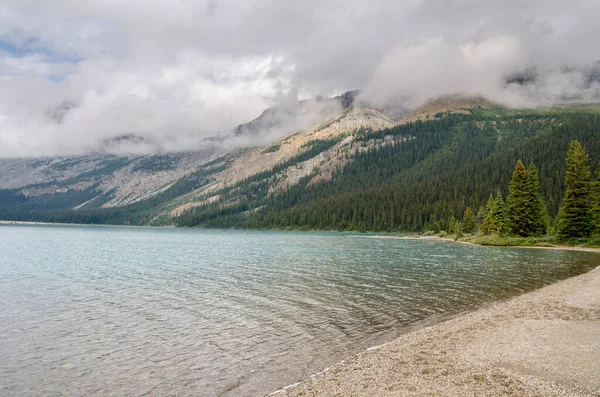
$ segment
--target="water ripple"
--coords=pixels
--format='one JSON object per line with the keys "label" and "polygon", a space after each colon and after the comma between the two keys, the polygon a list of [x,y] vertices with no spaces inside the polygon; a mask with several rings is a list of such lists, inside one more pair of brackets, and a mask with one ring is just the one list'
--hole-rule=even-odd
{"label": "water ripple", "polygon": [[145,228],[0,226],[0,365],[0,396],[75,395],[191,395],[210,396],[261,395],[317,372],[349,354],[388,340],[410,325],[475,308],[487,302],[509,297],[597,267],[597,257],[590,253],[484,248],[426,241],[357,239],[338,233],[293,233],[154,229]]}

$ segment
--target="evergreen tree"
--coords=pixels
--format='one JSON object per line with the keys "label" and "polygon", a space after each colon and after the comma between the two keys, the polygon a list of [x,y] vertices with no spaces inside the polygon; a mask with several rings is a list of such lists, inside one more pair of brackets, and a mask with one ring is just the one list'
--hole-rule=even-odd
{"label": "evergreen tree", "polygon": [[508,227],[511,233],[521,236],[531,236],[531,227],[532,215],[530,209],[530,179],[524,166],[520,159],[516,165],[509,183],[509,193],[506,201],[507,205]]}
{"label": "evergreen tree", "polygon": [[528,173],[530,178],[532,192],[534,199],[533,207],[534,219],[533,228],[535,232],[534,234],[540,236],[546,234],[548,227],[548,212],[544,201],[540,192],[540,184],[538,172],[533,162],[530,162]]}
{"label": "evergreen tree", "polygon": [[456,220],[454,216],[451,216],[451,217],[447,224],[446,231],[447,233],[451,234],[455,233],[456,229]]}
{"label": "evergreen tree", "polygon": [[589,163],[589,157],[580,142],[576,140],[571,142],[566,158],[567,168],[565,179],[566,190],[559,216],[557,224],[557,238],[562,239],[585,237],[589,237],[592,231],[591,188],[591,177]]}
{"label": "evergreen tree", "polygon": [[483,228],[483,224],[485,215],[485,210],[483,206],[480,206],[476,217],[476,230],[478,234],[484,234]]}
{"label": "evergreen tree", "polygon": [[493,219],[491,215],[494,205],[494,199],[493,194],[490,194],[489,198],[486,204],[483,215],[482,222],[480,229],[481,234],[486,235],[492,233],[493,227]]}
{"label": "evergreen tree", "polygon": [[497,219],[496,223],[497,227],[497,232],[500,236],[506,234],[507,230],[507,212],[505,202],[501,193],[500,189],[497,189],[496,196],[494,203],[495,217]]}
{"label": "evergreen tree", "polygon": [[593,218],[595,230],[596,233],[600,233],[600,165],[596,171],[596,179],[593,184],[592,211]]}
{"label": "evergreen tree", "polygon": [[474,214],[470,207],[466,207],[463,217],[462,226],[462,231],[469,234],[474,232],[475,231],[476,223],[476,219]]}
{"label": "evergreen tree", "polygon": [[539,191],[539,180],[536,168],[533,163],[530,164],[528,172],[520,159],[516,165],[509,186],[509,194],[507,198],[507,212],[509,231],[513,234],[524,237],[544,235],[546,231],[546,212],[544,204]]}
{"label": "evergreen tree", "polygon": [[490,234],[503,235],[506,231],[506,211],[505,204],[499,189],[497,190],[496,199],[491,194],[486,207],[484,221],[484,234]]}
{"label": "evergreen tree", "polygon": [[463,237],[463,225],[461,221],[457,221],[456,224],[455,230],[456,236],[456,240]]}

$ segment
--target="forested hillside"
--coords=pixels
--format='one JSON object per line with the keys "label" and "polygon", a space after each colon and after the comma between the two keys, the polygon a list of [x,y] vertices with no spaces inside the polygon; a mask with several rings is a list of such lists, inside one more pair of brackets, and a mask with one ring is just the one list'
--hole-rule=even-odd
{"label": "forested hillside", "polygon": [[[591,106],[537,110],[511,110],[486,104],[468,109],[464,108],[410,117],[404,122],[396,123],[371,110],[349,111],[314,128],[288,137],[263,148],[254,148],[233,152],[207,163],[188,169],[175,181],[164,185],[147,197],[137,196],[134,202],[125,195],[115,204],[113,191],[98,188],[110,170],[106,166],[88,171],[74,178],[0,191],[0,219],[30,221],[151,225],[173,225],[187,227],[279,228],[388,231],[418,231],[445,224],[453,218],[462,219],[466,207],[477,211],[498,188],[506,198],[510,178],[517,161],[534,162],[538,169],[541,193],[552,224],[556,218],[565,190],[565,156],[571,140],[578,139],[590,154],[592,172],[597,169],[600,158],[600,108]],[[163,157],[152,157],[152,163],[131,162],[127,159],[111,159],[121,167],[127,166],[147,179],[169,171],[173,160],[156,162]],[[135,187],[135,180],[128,179],[126,183]]]}
{"label": "forested hillside", "polygon": [[[578,108],[528,111],[512,111],[501,108],[472,110],[470,115],[456,114],[438,114],[436,119],[416,122],[379,131],[361,130],[354,132],[354,138],[348,154],[353,160],[334,173],[330,180],[313,183],[313,177],[303,178],[299,183],[279,193],[268,195],[268,185],[250,178],[231,188],[219,192],[223,202],[230,195],[236,195],[238,201],[232,206],[215,202],[198,207],[181,215],[176,221],[178,226],[332,229],[338,230],[413,231],[421,230],[433,222],[444,223],[452,217],[460,218],[467,207],[476,208],[485,205],[489,195],[499,187],[507,187],[515,164],[520,158],[526,164],[532,161],[538,166],[542,194],[547,204],[550,217],[555,218],[564,192],[565,154],[572,139],[579,139],[588,150],[592,159],[592,169],[596,169],[600,155],[600,115],[599,110]],[[388,144],[372,145],[368,150],[359,150],[360,143],[378,141]]]}

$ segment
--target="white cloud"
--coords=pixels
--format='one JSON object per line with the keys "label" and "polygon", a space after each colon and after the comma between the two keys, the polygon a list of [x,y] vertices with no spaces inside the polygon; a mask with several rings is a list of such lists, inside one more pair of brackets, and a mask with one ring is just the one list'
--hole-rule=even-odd
{"label": "white cloud", "polygon": [[[49,155],[96,150],[115,137],[139,136],[139,148],[173,150],[195,148],[205,137],[224,132],[259,115],[266,107],[297,96],[328,95],[355,88],[364,88],[363,98],[377,105],[396,103],[413,107],[433,96],[458,92],[484,95],[494,100],[517,106],[545,104],[565,98],[593,99],[599,95],[598,83],[588,81],[585,71],[593,67],[600,53],[599,32],[600,5],[594,0],[508,0],[496,3],[486,0],[374,0],[367,3],[357,0],[204,0],[57,0],[42,2],[35,0],[3,0],[0,11],[0,157]],[[525,71],[535,71],[535,81],[526,85],[507,84],[506,76]]]}
{"label": "white cloud", "polygon": [[[285,85],[285,78],[266,76],[277,59],[208,59],[200,54],[187,52],[173,62],[159,67],[138,65],[127,61],[98,60],[81,62],[75,71],[59,82],[50,82],[40,78],[34,79],[29,76],[15,76],[0,82],[0,112],[6,116],[0,123],[0,129],[3,133],[0,139],[0,156],[23,156],[31,154],[51,155],[96,150],[107,140],[124,136],[144,137],[165,150],[183,150],[198,147],[203,139],[216,133],[227,133],[233,126],[256,117],[268,104],[260,98],[265,95],[275,96],[279,85]],[[71,103],[60,120],[50,117],[66,101]],[[38,99],[28,103],[31,98]]]}
{"label": "white cloud", "polygon": [[384,106],[386,102],[399,97],[406,97],[408,107],[416,107],[431,97],[461,93],[467,95],[481,95],[503,102],[514,98],[508,98],[508,93],[505,89],[505,76],[528,64],[526,54],[518,40],[513,37],[497,37],[479,42],[468,42],[453,46],[439,36],[418,45],[399,46],[387,53],[376,68],[362,95],[362,99],[379,106]]}

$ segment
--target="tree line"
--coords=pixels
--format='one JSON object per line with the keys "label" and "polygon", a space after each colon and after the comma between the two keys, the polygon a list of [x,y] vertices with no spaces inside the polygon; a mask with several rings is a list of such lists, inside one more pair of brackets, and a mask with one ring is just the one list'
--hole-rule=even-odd
{"label": "tree line", "polygon": [[[590,157],[579,141],[575,140],[570,143],[566,158],[565,193],[555,224],[551,226],[545,202],[540,192],[540,183],[537,169],[532,161],[526,169],[521,159],[517,162],[508,186],[508,194],[505,201],[499,188],[495,195],[491,194],[485,207],[481,206],[476,216],[470,207],[466,208],[461,222],[451,218],[446,225],[446,231],[452,233],[476,233],[482,235],[537,237],[546,235],[549,231],[553,232],[559,240],[590,237],[593,233],[600,233],[600,166],[596,171],[597,179],[593,181],[590,169]],[[434,225],[434,229],[440,229],[439,225]]]}

